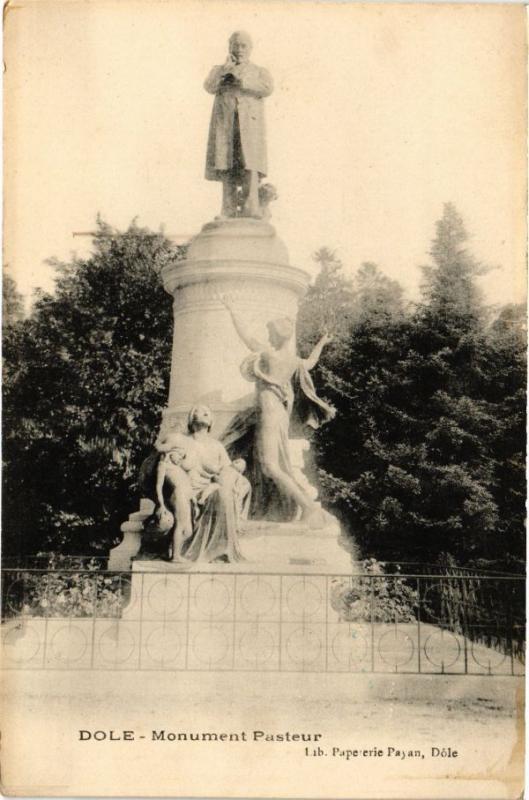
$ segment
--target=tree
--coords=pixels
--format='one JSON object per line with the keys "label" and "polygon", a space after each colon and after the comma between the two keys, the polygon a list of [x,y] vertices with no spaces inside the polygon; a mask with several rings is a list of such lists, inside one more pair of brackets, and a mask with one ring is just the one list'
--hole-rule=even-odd
{"label": "tree", "polygon": [[404,311],[403,302],[403,290],[398,282],[390,279],[381,272],[376,264],[369,262],[364,262],[359,269],[354,277],[352,286],[353,294],[354,320],[357,325],[366,320],[370,320],[372,324],[376,323],[380,326],[390,323],[401,317]]}
{"label": "tree", "polygon": [[445,203],[442,218],[436,222],[436,235],[432,243],[430,255],[434,264],[422,266],[423,278],[422,288],[424,301],[421,310],[433,320],[438,335],[445,335],[448,341],[452,342],[465,332],[478,329],[483,322],[484,309],[481,293],[474,280],[491,269],[478,262],[465,247],[468,237],[462,218],[452,203]]}
{"label": "tree", "polygon": [[505,310],[491,327],[487,328],[487,314],[475,282],[483,269],[464,248],[466,236],[461,218],[450,204],[436,227],[422,300],[413,313],[402,309],[400,294],[380,277],[373,265],[364,265],[351,284],[351,306],[347,315],[349,326],[339,347],[327,355],[315,375],[319,391],[333,402],[338,412],[334,420],[315,436],[323,488],[367,555],[398,560],[436,560],[441,553],[452,552],[460,562],[481,558],[522,557],[524,501],[523,465],[524,379],[524,347],[515,310]]}
{"label": "tree", "polygon": [[24,314],[24,298],[17,288],[16,281],[4,270],[2,285],[2,323],[4,328],[21,320]]}
{"label": "tree", "polygon": [[58,274],[55,294],[38,293],[31,317],[10,327],[5,337],[4,430],[4,552],[35,552],[46,548],[74,552],[104,551],[119,535],[119,527],[137,503],[135,488],[136,472],[157,430],[168,389],[172,323],[171,300],[162,287],[159,274],[164,265],[183,256],[184,248],[174,248],[166,237],[133,224],[122,234],[99,220],[90,259],[75,259],[70,263],[53,262]]}
{"label": "tree", "polygon": [[336,350],[350,327],[354,308],[354,295],[352,281],[344,276],[342,263],[337,257],[336,252],[322,246],[314,255],[313,259],[319,266],[319,272],[314,282],[309,288],[300,305],[298,316],[298,337],[301,350],[308,352],[324,331],[331,332],[336,339],[331,349]]}
{"label": "tree", "polygon": [[[315,255],[321,270],[301,306],[299,318],[301,347],[308,349],[325,328],[333,332],[336,340],[325,351],[313,375],[319,392],[337,407],[336,418],[315,434],[314,446],[324,494],[360,544],[364,555],[403,561],[435,561],[443,552],[466,564],[485,559],[524,559],[525,478],[524,473],[526,331],[522,308],[508,305],[490,325],[475,281],[484,270],[466,249],[464,226],[456,210],[448,205],[436,228],[422,301],[414,310],[404,306],[401,287],[368,261],[349,279],[335,254],[324,248]],[[4,549],[7,554],[57,548],[70,553],[105,552],[138,499],[135,481],[140,464],[154,438],[167,395],[172,324],[170,299],[161,286],[159,269],[184,255],[184,248],[174,248],[164,236],[133,226],[121,234],[99,221],[92,257],[65,264],[54,262],[58,273],[56,294],[39,294],[30,317],[9,323],[4,332]]]}
{"label": "tree", "polygon": [[[351,280],[346,283],[340,272],[342,266],[334,264],[332,284],[328,278],[328,265],[324,263],[320,280],[315,281],[313,295],[308,297],[309,310],[302,305],[300,319],[314,327],[317,310],[333,305],[337,286],[340,290],[340,324],[335,345],[324,352],[314,376],[320,392],[332,402],[337,410],[336,418],[317,433],[314,440],[323,491],[346,526],[351,530],[368,553],[373,532],[369,524],[373,510],[373,495],[363,498],[355,489],[356,481],[375,481],[376,460],[370,448],[377,425],[388,426],[386,396],[388,380],[394,380],[394,368],[402,350],[402,338],[406,325],[402,303],[402,289],[398,283],[389,279],[372,263],[364,263]],[[346,291],[341,290],[345,282]]]}
{"label": "tree", "polygon": [[490,403],[494,404],[497,424],[494,430],[493,449],[496,467],[493,494],[499,510],[496,530],[498,547],[505,557],[511,556],[523,564],[525,559],[526,481],[525,458],[526,428],[526,372],[527,344],[526,311],[522,305],[508,305],[502,309],[487,332],[488,356],[483,390]]}

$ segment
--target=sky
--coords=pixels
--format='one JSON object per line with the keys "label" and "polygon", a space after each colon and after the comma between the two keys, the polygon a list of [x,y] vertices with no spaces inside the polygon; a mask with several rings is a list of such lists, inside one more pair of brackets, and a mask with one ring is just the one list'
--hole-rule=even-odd
{"label": "sky", "polygon": [[29,296],[35,287],[52,290],[54,272],[45,259],[90,253],[90,238],[71,234],[93,229],[97,212],[111,225],[123,230],[136,217],[139,224],[182,237],[193,235],[220,210],[220,184],[204,180],[205,151],[212,99],[202,87],[210,67],[225,62],[228,36],[234,29],[246,29],[254,37],[253,61],[271,71],[276,89],[266,101],[269,179],[280,195],[272,207],[273,223],[288,247],[292,264],[314,272],[311,254],[322,245],[335,249],[350,273],[364,261],[375,261],[387,275],[400,281],[410,298],[417,297],[421,264],[428,263],[428,248],[445,201],[453,201],[465,220],[473,253],[494,268],[480,280],[488,303],[522,302],[525,295],[525,26],[522,6],[477,6],[372,4],[209,0],[137,1],[75,0],[24,0],[8,9],[5,31],[5,259],[22,292]]}

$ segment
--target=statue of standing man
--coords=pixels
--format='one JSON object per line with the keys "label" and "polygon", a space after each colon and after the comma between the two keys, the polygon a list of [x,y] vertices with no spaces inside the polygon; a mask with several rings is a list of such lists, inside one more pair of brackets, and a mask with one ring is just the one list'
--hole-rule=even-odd
{"label": "statue of standing man", "polygon": [[206,179],[222,181],[223,187],[222,217],[243,216],[261,218],[258,192],[260,179],[266,175],[267,169],[264,105],[263,99],[272,93],[273,86],[272,79],[267,70],[248,61],[253,46],[250,36],[242,31],[237,31],[229,38],[229,54],[225,63],[212,69],[205,83],[205,90],[215,95],[208,140],[206,167]]}

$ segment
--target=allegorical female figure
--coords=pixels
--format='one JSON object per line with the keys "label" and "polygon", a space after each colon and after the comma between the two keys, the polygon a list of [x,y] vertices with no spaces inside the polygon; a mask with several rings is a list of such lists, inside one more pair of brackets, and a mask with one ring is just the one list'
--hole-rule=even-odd
{"label": "allegorical female figure", "polygon": [[253,462],[250,477],[253,495],[252,510],[254,517],[292,519],[296,515],[297,507],[301,508],[301,520],[312,528],[324,527],[325,515],[296,480],[289,453],[289,429],[291,415],[295,405],[300,421],[314,428],[334,416],[334,409],[317,396],[309,372],[317,363],[324,346],[332,339],[327,334],[322,337],[307,359],[302,359],[292,350],[291,343],[295,330],[293,321],[288,318],[279,318],[268,323],[269,341],[267,345],[252,337],[230,301],[223,298],[239,337],[251,352],[240,367],[244,376],[256,384],[255,407],[237,415],[223,437],[224,444],[234,453],[243,454]]}
{"label": "allegorical female figure", "polygon": [[[148,464],[151,480],[155,477],[156,515],[159,521],[168,520],[167,528],[171,535],[171,559],[178,562],[195,561],[211,562],[218,560],[233,562],[242,559],[238,544],[238,532],[241,521],[241,483],[246,480],[240,473],[245,468],[231,462],[224,446],[211,435],[212,415],[209,407],[197,405],[189,412],[187,434],[177,431],[170,431],[160,437],[155,444],[157,457]],[[150,476],[144,474],[144,483]]]}
{"label": "allegorical female figure", "polygon": [[264,105],[263,99],[272,93],[273,86],[272,79],[267,70],[249,62],[252,44],[249,34],[238,30],[229,39],[229,56],[223,65],[213,67],[204,84],[206,90],[215,96],[211,119],[207,149],[206,166],[206,179],[223,182],[222,216],[261,216],[258,193],[259,181],[267,172],[267,162]]}

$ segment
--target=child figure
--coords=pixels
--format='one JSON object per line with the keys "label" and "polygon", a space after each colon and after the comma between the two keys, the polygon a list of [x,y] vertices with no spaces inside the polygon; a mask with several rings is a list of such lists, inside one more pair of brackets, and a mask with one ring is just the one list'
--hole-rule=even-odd
{"label": "child figure", "polygon": [[[193,534],[192,519],[193,485],[202,474],[199,468],[193,440],[178,429],[167,433],[156,441],[155,446],[160,454],[156,474],[156,494],[158,502],[157,514],[160,524],[173,528],[172,561],[182,561],[181,552],[184,541]],[[164,487],[167,483],[169,490],[168,500],[171,510],[165,504]]]}
{"label": "child figure", "polygon": [[234,493],[237,512],[239,523],[247,519],[249,511],[251,498],[251,485],[249,480],[243,474],[246,468],[246,461],[242,458],[237,458],[232,463],[231,468],[238,473],[234,483]]}

